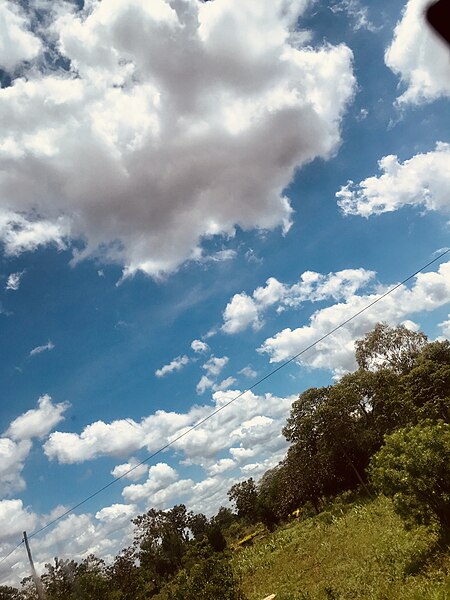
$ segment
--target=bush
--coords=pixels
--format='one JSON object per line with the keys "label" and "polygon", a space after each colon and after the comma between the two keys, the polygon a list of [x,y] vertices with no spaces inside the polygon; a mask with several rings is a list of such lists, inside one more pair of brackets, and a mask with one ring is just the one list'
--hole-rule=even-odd
{"label": "bush", "polygon": [[387,496],[392,498],[394,506],[399,515],[408,523],[416,523],[428,525],[434,521],[438,522],[442,530],[446,531],[450,530],[450,424],[440,421],[436,423],[424,422],[410,428],[401,429],[386,437],[384,446],[373,456],[369,469],[369,474],[374,487]]}
{"label": "bush", "polygon": [[228,559],[215,557],[213,556],[197,564],[191,569],[189,573],[183,572],[178,575],[175,589],[172,590],[171,597],[174,600],[245,600],[231,569]]}

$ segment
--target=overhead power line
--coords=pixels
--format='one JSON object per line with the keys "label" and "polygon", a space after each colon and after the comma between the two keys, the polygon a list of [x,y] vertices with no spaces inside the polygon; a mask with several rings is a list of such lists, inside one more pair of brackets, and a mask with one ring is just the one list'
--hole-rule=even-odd
{"label": "overhead power line", "polygon": [[24,542],[23,538],[16,546],[11,549],[9,553],[0,560],[0,565],[10,557],[20,545],[21,546]]}
{"label": "overhead power line", "polygon": [[[78,508],[110,487],[167,449],[199,427],[216,415],[231,405],[247,393],[255,388],[304,354],[308,351],[365,312],[398,289],[427,268],[438,261],[450,252],[450,248],[448,248],[433,259],[371,302],[316,340],[271,371],[252,385],[215,410],[182,433],[177,436],[141,461],[121,475],[113,479],[109,482],[40,528],[30,534],[27,538],[31,538],[41,533]],[[23,539],[0,563],[7,558],[22,544]]]}

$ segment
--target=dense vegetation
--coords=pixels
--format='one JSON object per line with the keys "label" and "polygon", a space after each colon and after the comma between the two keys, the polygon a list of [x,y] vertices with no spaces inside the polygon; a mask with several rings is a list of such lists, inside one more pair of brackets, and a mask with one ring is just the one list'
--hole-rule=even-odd
{"label": "dense vegetation", "polygon": [[[293,405],[283,433],[291,445],[284,460],[257,482],[251,479],[237,483],[227,492],[235,511],[223,507],[211,518],[191,513],[181,504],[168,511],[151,510],[135,519],[135,543],[121,552],[110,565],[92,555],[80,563],[57,560],[47,566],[42,578],[48,599],[165,600],[238,600],[264,597],[264,589],[257,582],[273,580],[286,598],[414,598],[411,580],[425,563],[424,556],[444,561],[448,570],[447,549],[450,526],[450,346],[448,340],[429,343],[423,334],[379,324],[355,345],[358,370],[346,375],[333,385],[305,390]],[[0,599],[33,600],[37,597],[30,579],[26,579],[19,590],[0,586]],[[252,549],[234,552],[266,531],[278,529],[274,534],[256,545],[267,564],[278,570],[270,575]],[[375,584],[363,568],[359,575],[349,573],[356,564],[355,553],[380,575]],[[343,505],[342,494],[357,493],[372,504]],[[287,539],[289,552],[278,565],[277,540]],[[330,555],[343,551],[339,565],[321,558],[326,548]],[[360,514],[365,514],[366,541],[356,533]],[[296,563],[309,573],[295,577],[287,571]],[[294,511],[302,523],[285,526]],[[417,597],[441,598],[439,585],[435,595]],[[276,544],[272,559],[268,555],[271,544]],[[372,500],[378,492],[385,499]],[[401,529],[400,518],[410,530]],[[364,593],[369,581],[374,588]],[[345,573],[345,583],[336,573]],[[404,595],[405,589],[411,589],[411,596]],[[335,536],[337,547],[331,548]]]}

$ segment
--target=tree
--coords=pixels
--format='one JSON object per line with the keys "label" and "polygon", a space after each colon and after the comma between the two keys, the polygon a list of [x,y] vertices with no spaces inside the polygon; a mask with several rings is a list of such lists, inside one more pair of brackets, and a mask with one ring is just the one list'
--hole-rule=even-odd
{"label": "tree", "polygon": [[407,522],[429,524],[436,519],[443,530],[447,532],[450,528],[450,425],[441,421],[436,423],[429,421],[412,427],[401,429],[386,437],[386,443],[372,459],[369,468],[370,478],[375,488],[393,500],[394,506],[399,515]]}
{"label": "tree", "polygon": [[121,600],[139,600],[148,597],[146,590],[151,590],[155,587],[151,582],[147,582],[142,571],[137,564],[137,554],[134,547],[123,549],[115,559],[112,565],[107,568],[108,577],[111,589],[119,593],[118,598]]}
{"label": "tree", "polygon": [[66,600],[74,597],[75,589],[75,582],[78,564],[75,561],[66,559],[60,559],[56,557],[53,564],[49,563],[45,565],[47,571],[43,574],[41,578],[49,600]]}
{"label": "tree", "polygon": [[414,364],[416,358],[427,343],[427,336],[421,332],[413,332],[402,325],[395,327],[390,327],[385,323],[378,323],[372,331],[365,335],[363,339],[356,341],[355,345],[356,349],[355,356],[360,369],[369,370],[376,370],[382,368],[389,368],[400,374],[408,372]]}
{"label": "tree", "polygon": [[228,492],[228,496],[231,502],[234,502],[237,511],[238,517],[253,523],[258,522],[258,514],[257,505],[258,495],[256,485],[252,477],[248,480],[234,484]]}
{"label": "tree", "polygon": [[228,559],[222,557],[222,555],[216,555],[200,562],[193,566],[189,573],[180,573],[170,595],[171,600],[245,600],[245,599],[234,576]]}
{"label": "tree", "polygon": [[8,586],[0,586],[0,600],[19,600],[21,599],[21,595],[18,589]]}
{"label": "tree", "polygon": [[189,525],[189,516],[184,505],[178,505],[167,511],[151,509],[143,515],[139,515],[133,522],[135,526],[135,544],[139,547],[138,556],[142,568],[145,572],[147,580],[153,582],[156,590],[160,588],[162,584],[175,574],[181,568],[183,556],[186,550],[189,539],[188,529]]}
{"label": "tree", "polygon": [[415,409],[416,419],[441,419],[450,423],[450,342],[446,340],[441,342],[434,342],[427,345],[418,356],[414,366],[408,374],[404,376],[403,383],[405,390],[405,400]]}

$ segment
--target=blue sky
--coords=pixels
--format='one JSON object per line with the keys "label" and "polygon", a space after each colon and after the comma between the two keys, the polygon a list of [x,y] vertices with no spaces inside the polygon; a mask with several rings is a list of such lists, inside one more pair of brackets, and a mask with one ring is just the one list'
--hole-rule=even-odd
{"label": "blue sky", "polygon": [[[264,375],[428,261],[448,243],[450,164],[449,128],[450,66],[448,49],[427,30],[422,18],[423,0],[380,3],[376,11],[357,0],[330,3],[308,0],[215,0],[206,4],[195,0],[94,0],[84,3],[33,1],[2,4],[0,40],[0,228],[1,426],[0,449],[0,552],[5,555],[26,528],[30,533],[129,468]],[[129,541],[129,518],[154,506],[165,509],[180,501],[209,515],[225,502],[226,492],[237,479],[258,476],[282,459],[286,446],[280,432],[293,399],[307,387],[328,384],[353,367],[353,343],[380,320],[424,330],[431,339],[450,336],[450,261],[443,259],[375,308],[245,396],[206,425],[44,532],[36,558],[39,567],[56,554],[79,558],[93,551],[108,558]],[[0,567],[1,581],[16,581],[25,571],[21,548]]]}

